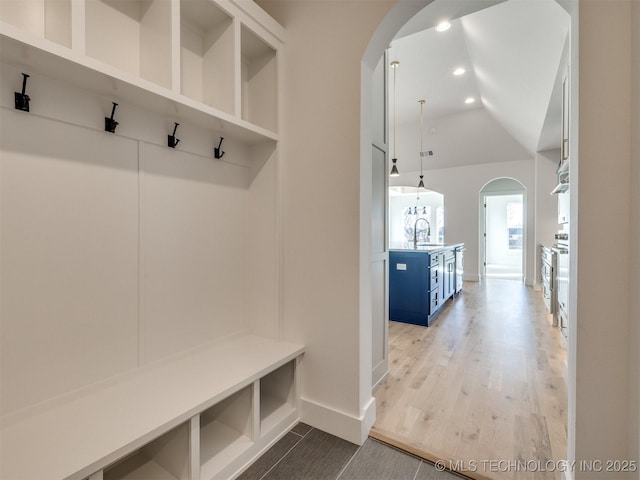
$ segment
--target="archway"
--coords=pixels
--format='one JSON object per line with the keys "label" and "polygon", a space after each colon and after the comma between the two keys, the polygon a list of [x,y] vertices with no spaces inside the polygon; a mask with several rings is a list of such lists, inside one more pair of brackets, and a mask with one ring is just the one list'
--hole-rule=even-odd
{"label": "archway", "polygon": [[493,278],[525,280],[526,265],[525,260],[528,248],[527,235],[529,229],[527,213],[527,189],[521,182],[512,178],[503,177],[494,179],[486,183],[480,191],[480,219],[479,217],[481,254],[479,268],[482,273],[482,278]]}
{"label": "archway", "polygon": [[[363,83],[362,98],[369,99],[371,92],[370,76],[373,71],[381,53],[391,40],[394,35],[407,20],[412,17],[415,12],[432,2],[424,1],[419,4],[405,5],[397,4],[387,16],[375,33],[363,58]],[[363,173],[361,195],[361,206],[365,209],[370,206],[370,198],[366,198],[369,192],[371,178],[368,174],[370,166],[365,165],[371,161],[370,151],[371,139],[368,126],[369,122],[368,115],[370,111],[363,107],[362,124],[362,130],[361,145],[363,149],[363,155],[361,161],[361,169]],[[362,258],[366,258],[369,246],[365,241],[362,245],[364,250]],[[363,234],[367,227],[365,224]],[[570,445],[569,450],[573,450]]]}

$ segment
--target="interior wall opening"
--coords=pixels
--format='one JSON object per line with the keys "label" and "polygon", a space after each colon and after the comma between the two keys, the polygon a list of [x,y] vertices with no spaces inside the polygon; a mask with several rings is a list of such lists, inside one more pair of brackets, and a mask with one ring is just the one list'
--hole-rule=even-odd
{"label": "interior wall opening", "polygon": [[[486,458],[522,458],[518,452],[509,451],[507,446],[518,442],[517,435],[534,430],[527,409],[513,416],[500,414],[500,401],[481,403],[468,390],[501,391],[503,398],[514,398],[512,381],[498,365],[509,364],[519,348],[527,350],[534,331],[547,325],[536,325],[530,302],[536,301],[532,286],[537,279],[536,254],[539,239],[535,236],[537,183],[535,165],[539,151],[553,150],[561,135],[549,121],[560,109],[555,85],[566,67],[570,17],[553,1],[546,2],[547,12],[557,21],[551,55],[540,55],[549,65],[533,67],[543,69],[548,90],[544,111],[537,110],[538,125],[526,124],[524,110],[508,112],[514,102],[529,86],[493,64],[491,44],[513,44],[500,33],[501,14],[514,13],[522,4],[499,1],[459,10],[452,16],[446,2],[435,1],[404,25],[386,52],[388,64],[399,59],[399,65],[394,68],[396,78],[387,75],[389,124],[388,171],[392,160],[401,173],[389,179],[388,250],[409,248],[417,227],[407,228],[407,218],[417,209],[407,204],[398,216],[399,193],[403,189],[417,193],[416,185],[424,178],[426,190],[438,191],[448,199],[443,210],[442,235],[416,238],[413,243],[465,243],[464,280],[469,292],[463,292],[439,314],[439,330],[449,332],[445,340],[434,327],[414,330],[389,319],[390,330],[379,336],[390,339],[389,375],[377,385],[377,391],[390,390],[389,378],[393,378],[393,390],[406,389],[397,395],[404,397],[397,405],[387,398],[379,408],[379,420],[387,421],[392,408],[402,413],[383,426],[377,420],[372,433],[388,440],[388,433],[400,446],[415,445],[413,434],[421,435],[433,459],[468,460],[458,441],[488,443],[500,453],[483,450]],[[504,203],[503,242],[511,256],[507,273],[484,269],[487,254],[481,232],[485,231],[485,218],[477,213],[487,197]],[[566,459],[566,352],[558,334],[549,327],[551,347],[559,352],[550,368],[559,384],[553,386],[564,393],[558,397],[565,416],[553,419],[565,434],[554,436],[554,451],[545,452],[551,458]],[[443,30],[464,37],[467,58],[453,66],[450,61],[454,56],[436,26],[449,13],[449,27]],[[477,195],[491,180],[504,178],[518,178],[516,190],[497,195]],[[451,85],[461,76],[471,80],[468,94],[458,100],[465,110],[451,106]],[[441,70],[442,83],[421,81],[408,66],[419,58],[426,70]],[[480,351],[462,343],[456,332],[476,328],[480,324],[473,341],[484,346]],[[499,76],[500,90],[514,96],[511,101],[497,98],[487,82],[491,73]],[[431,347],[418,375],[411,372],[416,365],[403,363]],[[415,58],[405,42],[412,38],[425,40]],[[459,429],[457,441],[448,441],[433,431]],[[424,97],[429,114],[423,124],[417,113],[417,105]],[[523,281],[505,284],[479,281],[511,276]],[[392,91],[393,81],[401,77],[405,82],[399,99]],[[538,396],[544,385],[531,380],[531,397]],[[491,358],[476,371],[479,351]],[[405,377],[399,379],[393,365],[406,365]],[[523,58],[529,55],[518,45],[509,45]],[[484,426],[472,423],[486,413],[489,417]],[[493,6],[503,8],[495,18],[489,12]],[[493,438],[501,428],[505,445]],[[491,315],[501,315],[504,322],[491,322]],[[527,12],[516,14],[534,24]],[[457,423],[463,409],[467,423]],[[437,368],[428,370],[429,361],[437,363]],[[408,356],[393,359],[394,351]],[[476,385],[469,377],[484,378]],[[489,298],[494,299],[481,305],[476,301]],[[533,41],[533,50],[544,47]],[[432,40],[439,48],[428,48]],[[508,342],[496,344],[496,337]],[[513,478],[507,474],[494,478]],[[446,377],[451,384],[441,385]],[[427,158],[422,151],[433,152]],[[526,367],[516,362],[516,369]],[[442,373],[449,368],[451,376]]]}

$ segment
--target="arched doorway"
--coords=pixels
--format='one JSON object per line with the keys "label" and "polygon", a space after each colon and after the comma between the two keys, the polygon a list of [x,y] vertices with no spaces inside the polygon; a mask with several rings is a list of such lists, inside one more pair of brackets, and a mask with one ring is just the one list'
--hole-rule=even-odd
{"label": "arched doorway", "polygon": [[[522,232],[518,234],[514,232],[514,235],[520,235],[522,251],[526,252],[527,243],[524,236],[526,231],[525,226],[525,221],[526,215],[523,210],[522,216],[523,218]],[[514,195],[521,195],[521,197],[524,201],[526,198],[526,193],[527,189],[520,182],[521,189],[519,188],[517,193],[514,193]],[[388,18],[392,22],[396,22],[397,20],[396,14],[399,12],[395,8],[390,14]],[[521,278],[526,271],[526,267],[522,265],[524,263],[522,259],[526,258],[522,253],[520,259],[521,257],[520,264],[521,262],[520,274]],[[477,185],[474,190],[474,195],[477,195],[477,192],[482,189],[479,189]],[[367,98],[367,93],[366,90],[363,94],[363,98]],[[376,35],[374,35],[374,40],[371,41],[374,42],[377,40]],[[480,245],[484,242],[478,240],[478,245]],[[383,23],[383,27],[390,27],[383,22]],[[531,268],[529,273],[533,274],[533,268]],[[366,56],[365,54],[365,60],[367,55],[371,53],[369,49]],[[480,258],[479,252],[477,252],[478,258]],[[527,202],[523,201],[522,203],[523,205]],[[491,179],[493,177],[489,177],[487,180]],[[476,226],[475,232],[478,231]],[[381,30],[377,30],[379,31],[375,33],[377,33]],[[364,81],[366,84],[366,79]],[[366,130],[366,128],[363,129]],[[474,207],[475,210],[475,204]]]}
{"label": "arched doorway", "polygon": [[524,281],[525,277],[525,259],[527,252],[527,243],[526,188],[520,181],[510,178],[496,178],[486,184],[480,191],[480,226],[481,262],[480,269],[483,278],[489,278],[510,279]]}

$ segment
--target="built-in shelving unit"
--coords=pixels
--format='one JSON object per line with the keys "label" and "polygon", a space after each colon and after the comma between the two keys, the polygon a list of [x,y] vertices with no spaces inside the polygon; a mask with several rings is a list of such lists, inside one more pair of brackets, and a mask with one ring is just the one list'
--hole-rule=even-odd
{"label": "built-in shelving unit", "polygon": [[[278,77],[277,50],[283,47],[284,30],[255,5],[251,16],[247,12],[247,6],[221,0],[86,0],[82,2],[67,0],[6,0],[0,10],[0,41],[2,45],[2,62],[16,65],[33,75],[42,74],[86,89],[165,114],[171,113],[178,122],[194,123],[224,132],[225,136],[252,143],[278,140]],[[267,28],[255,19],[264,19]]]}
{"label": "built-in shelving unit", "polygon": [[[42,413],[6,423],[2,429],[3,460],[1,478],[53,478],[68,479],[103,478],[113,480],[130,480],[141,478],[184,480],[192,477],[193,464],[199,466],[201,479],[226,478],[235,473],[298,421],[298,411],[291,395],[280,388],[290,385],[286,390],[290,392],[293,387],[297,360],[305,351],[301,345],[275,341],[252,335],[243,336],[199,350],[170,362],[149,366],[117,382],[108,382],[101,388],[96,386],[72,402],[62,403]],[[253,392],[262,385],[266,386],[269,409],[267,417],[274,429],[271,435],[256,435],[254,426],[263,414],[264,401],[255,402]],[[163,472],[161,476],[141,476],[141,472]],[[272,416],[274,412],[282,412],[284,404],[289,415]],[[65,441],[60,443],[60,432],[65,432]],[[216,369],[225,371],[216,375]]]}
{"label": "built-in shelving unit", "polygon": [[[190,139],[185,131],[192,124],[197,142],[211,133],[212,143],[223,137],[228,154],[223,161],[249,170],[252,162],[269,165],[260,180],[249,185],[240,174],[248,206],[259,205],[272,219],[280,214],[276,193],[280,186],[273,169],[278,168],[279,116],[279,56],[284,44],[284,29],[254,3],[241,0],[0,0],[0,61],[21,80],[20,71],[30,75],[29,93],[34,92],[30,115],[73,124],[75,119],[57,119],[51,104],[62,105],[62,100],[50,102],[48,111],[38,111],[48,99],[37,95],[53,85],[72,93],[76,86],[89,101],[69,111],[73,115],[92,102],[119,103],[118,118],[124,127],[127,103],[148,118],[161,115],[162,120],[147,126],[155,134],[156,125],[180,123],[185,140],[171,154],[187,156],[188,150],[178,152]],[[88,382],[40,404],[31,404],[17,415],[2,418],[2,459],[1,478],[53,478],[69,480],[131,480],[143,478],[182,480],[212,480],[232,477],[298,421],[299,362],[304,346],[275,340],[279,332],[256,328],[265,338],[245,331],[261,319],[246,320],[246,309],[232,310],[241,328],[214,334],[180,350],[167,353],[150,363],[140,361],[112,376],[97,374],[98,381]],[[243,264],[236,280],[241,289],[247,276],[277,279],[277,269],[255,268],[261,275]],[[271,298],[249,292],[253,312],[264,312],[263,303],[276,304],[277,291]],[[226,215],[219,228],[244,232],[244,219],[234,219],[225,225]],[[145,170],[145,180],[135,184],[148,193],[153,175]],[[142,322],[149,337],[156,333],[154,321]],[[214,185],[216,197],[227,199],[224,186]],[[144,290],[129,295],[144,305]],[[194,159],[175,161],[193,168]],[[176,175],[191,178],[187,166]],[[262,255],[260,245],[252,248],[252,255]],[[267,237],[266,256],[275,239]],[[125,348],[141,347],[134,338]],[[120,140],[146,142],[145,138],[128,138]],[[76,338],[69,332],[69,345]],[[137,269],[139,257],[132,256]],[[147,211],[138,209],[141,219]],[[270,316],[265,324],[275,324]],[[179,330],[181,317],[174,323]]]}

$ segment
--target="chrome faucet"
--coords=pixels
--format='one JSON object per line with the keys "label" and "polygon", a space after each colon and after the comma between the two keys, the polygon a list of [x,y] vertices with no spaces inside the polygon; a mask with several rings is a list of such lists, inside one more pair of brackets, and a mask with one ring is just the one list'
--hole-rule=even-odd
{"label": "chrome faucet", "polygon": [[418,224],[421,220],[427,223],[427,238],[429,238],[431,234],[430,229],[430,225],[429,221],[425,218],[424,217],[420,217],[416,219],[414,226],[414,248],[418,247],[417,246],[417,226]]}

